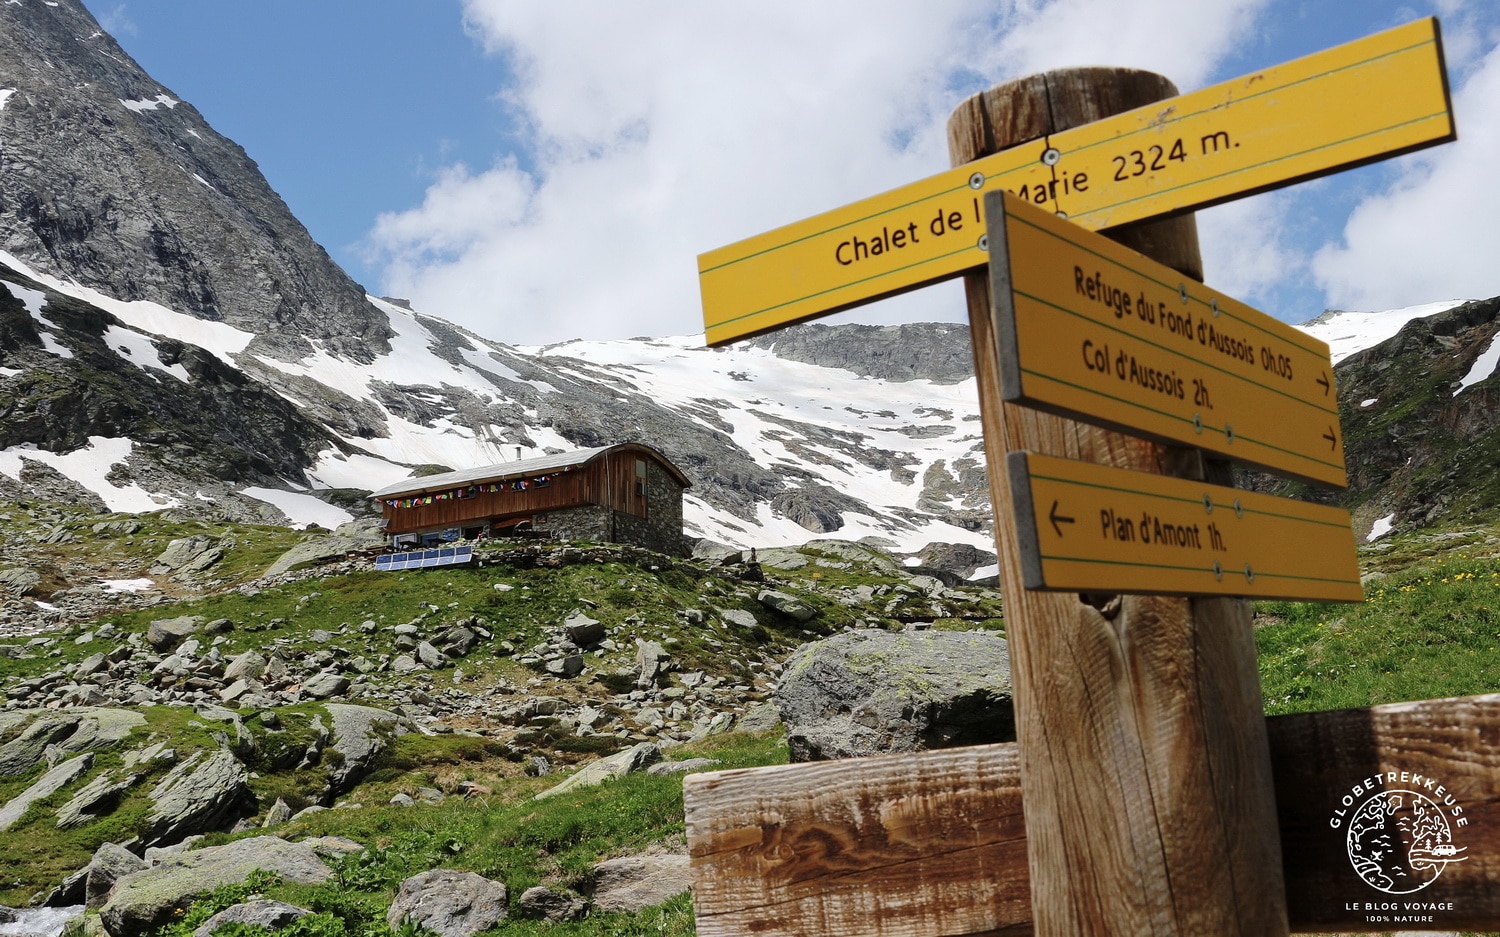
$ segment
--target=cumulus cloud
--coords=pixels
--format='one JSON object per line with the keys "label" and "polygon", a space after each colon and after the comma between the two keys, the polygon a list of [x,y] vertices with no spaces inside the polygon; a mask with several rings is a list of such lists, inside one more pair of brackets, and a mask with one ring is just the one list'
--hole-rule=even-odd
{"label": "cumulus cloud", "polygon": [[1380,310],[1451,298],[1488,298],[1500,292],[1500,240],[1494,220],[1500,216],[1500,185],[1496,184],[1495,155],[1500,149],[1500,53],[1494,36],[1465,31],[1456,44],[1476,56],[1453,100],[1459,142],[1405,158],[1391,186],[1363,200],[1350,216],[1340,241],[1323,246],[1312,260],[1312,272],[1333,308]]}
{"label": "cumulus cloud", "polygon": [[[421,206],[380,217],[367,246],[386,271],[381,289],[492,337],[512,343],[702,332],[695,263],[699,253],[940,171],[947,166],[944,122],[961,98],[999,80],[1056,67],[1097,63],[1150,68],[1171,76],[1186,90],[1199,84],[1270,0],[1144,0],[1127,6],[1112,0],[956,0],[836,0],[815,4],[768,0],[755,4],[611,3],[544,4],[513,0],[466,0],[466,18],[473,35],[510,64],[517,80],[498,92],[520,130],[526,151],[485,167],[451,166],[435,180]],[[962,301],[949,289],[909,294],[898,305],[902,318],[962,318]],[[884,302],[855,313],[868,321],[892,316]]]}

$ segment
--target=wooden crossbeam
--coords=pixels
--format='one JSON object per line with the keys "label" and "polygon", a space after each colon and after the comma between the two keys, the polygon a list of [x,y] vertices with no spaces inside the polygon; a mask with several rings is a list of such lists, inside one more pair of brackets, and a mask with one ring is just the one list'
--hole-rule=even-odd
{"label": "wooden crossbeam", "polygon": [[[686,818],[699,935],[921,937],[1031,933],[1031,907],[1017,746],[999,745],[691,775],[685,779]],[[1500,694],[1267,718],[1290,921],[1294,931],[1461,929],[1500,929]],[[1398,873],[1386,892],[1362,878],[1351,857],[1349,827],[1375,797],[1399,807],[1385,827],[1400,847],[1397,823],[1412,819],[1411,806],[1425,797],[1441,816],[1426,815],[1420,836],[1445,823],[1448,839],[1436,836],[1437,858],[1395,864],[1371,857],[1368,832],[1354,848],[1370,879],[1381,883],[1380,861]]]}

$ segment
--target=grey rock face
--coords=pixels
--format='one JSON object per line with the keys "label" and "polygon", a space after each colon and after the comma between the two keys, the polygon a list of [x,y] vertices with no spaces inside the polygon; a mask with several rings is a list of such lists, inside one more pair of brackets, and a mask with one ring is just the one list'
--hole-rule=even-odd
{"label": "grey rock face", "polygon": [[842,368],[860,374],[897,382],[925,379],[942,384],[958,383],[973,375],[972,354],[967,325],[946,323],[915,323],[890,326],[856,325],[830,326],[818,323],[803,323],[748,340],[751,345],[773,350],[780,357],[826,367]]}
{"label": "grey rock face", "polygon": [[264,928],[271,931],[276,931],[311,913],[309,910],[274,900],[262,899],[234,905],[212,916],[193,932],[192,937],[209,937],[218,927],[228,924],[245,924]]}
{"label": "grey rock face", "polygon": [[688,855],[629,855],[600,863],[594,870],[593,904],[599,911],[637,911],[662,903],[692,888]]}
{"label": "grey rock face", "polygon": [[799,598],[788,593],[777,590],[764,589],[757,596],[757,601],[769,608],[788,616],[800,622],[807,622],[819,614],[817,608]]}
{"label": "grey rock face", "polygon": [[120,878],[147,868],[147,863],[120,845],[106,843],[98,848],[85,870],[85,905],[90,909],[100,909],[107,901],[111,890]]}
{"label": "grey rock face", "polygon": [[504,885],[472,873],[438,869],[415,876],[402,882],[388,912],[387,921],[394,932],[406,918],[433,931],[443,937],[466,937],[493,926],[508,916],[507,891]]}
{"label": "grey rock face", "polygon": [[7,591],[18,596],[27,594],[37,587],[41,581],[40,575],[33,570],[25,568],[0,569],[0,590]]}
{"label": "grey rock face", "polygon": [[353,551],[363,548],[362,542],[353,538],[336,536],[318,538],[301,543],[285,552],[265,571],[267,577],[276,576],[303,565],[312,565],[340,558]]}
{"label": "grey rock face", "polygon": [[562,783],[535,796],[539,800],[581,787],[597,785],[607,780],[643,770],[661,760],[661,751],[657,745],[646,741],[623,751],[591,763],[585,766]]}
{"label": "grey rock face", "polygon": [[524,891],[518,900],[518,915],[523,918],[554,922],[579,920],[588,912],[588,902],[580,896],[569,892],[559,891],[542,886],[535,886]]}
{"label": "grey rock face", "polygon": [[856,631],[801,647],[788,662],[774,696],[787,728],[793,760],[805,761],[1008,741],[1015,737],[1008,653],[1004,638],[985,632],[910,632]]}
{"label": "grey rock face", "polygon": [[273,837],[263,836],[192,851],[168,858],[158,865],[126,875],[118,880],[100,915],[111,937],[136,937],[167,920],[174,910],[186,908],[196,898],[220,886],[243,883],[253,871],[262,870],[274,873],[291,882],[316,885],[334,874],[312,848]]}
{"label": "grey rock face", "polygon": [[152,812],[147,821],[147,831],[142,838],[147,845],[175,842],[188,835],[225,828],[244,811],[252,798],[245,769],[230,751],[222,749],[203,759],[194,756],[183,762],[166,775],[151,792]]}
{"label": "grey rock face", "polygon": [[159,651],[166,652],[170,651],[191,637],[203,625],[203,619],[198,616],[183,616],[178,618],[153,620],[148,627],[146,639],[151,646]]}
{"label": "grey rock face", "polygon": [[6,171],[0,181],[0,242],[4,249],[49,272],[127,300],[143,299],[249,331],[285,337],[260,343],[264,352],[286,356],[310,350],[302,335],[361,360],[388,349],[386,319],[310,237],[240,147],[216,133],[190,104],[179,101],[142,71],[78,3],[9,5],[0,15],[0,87],[16,89],[6,106]]}
{"label": "grey rock face", "polygon": [[7,830],[23,817],[31,805],[51,795],[79,778],[91,768],[93,763],[93,754],[84,754],[63,762],[55,766],[19,795],[0,808],[0,831]]}
{"label": "grey rock face", "polygon": [[331,748],[340,755],[337,765],[329,770],[330,790],[336,794],[346,791],[359,781],[369,769],[372,763],[388,747],[385,738],[389,735],[405,734],[399,716],[376,708],[340,703],[329,703],[325,705],[332,721]]}
{"label": "grey rock face", "polygon": [[47,747],[76,733],[79,720],[66,716],[37,718],[21,735],[0,747],[0,776],[10,777],[25,774],[40,762]]}
{"label": "grey rock face", "polygon": [[135,783],[137,776],[130,775],[118,780],[109,772],[103,772],[81,787],[68,802],[58,809],[56,825],[60,829],[73,829],[99,818],[114,807],[119,797]]}

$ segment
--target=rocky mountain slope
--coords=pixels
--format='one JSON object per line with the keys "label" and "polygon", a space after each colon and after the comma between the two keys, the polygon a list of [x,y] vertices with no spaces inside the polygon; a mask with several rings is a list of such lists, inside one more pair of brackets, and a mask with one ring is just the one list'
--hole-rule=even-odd
{"label": "rocky mountain slope", "polygon": [[208,321],[226,323],[254,333],[256,353],[295,358],[311,351],[311,340],[358,361],[387,348],[384,317],[365,300],[364,292],[318,247],[240,147],[216,132],[194,108],[151,79],[100,27],[78,0],[17,0],[0,8],[0,246],[68,280],[123,300],[149,300]]}
{"label": "rocky mountain slope", "polygon": [[[514,348],[361,291],[314,244],[242,151],[132,63],[75,0],[18,0],[0,6],[0,434],[0,492],[129,512],[171,509],[207,519],[336,526],[361,511],[360,494],[437,465],[460,468],[621,441],[642,441],[663,450],[693,480],[686,506],[687,533],[741,546],[795,543],[829,533],[914,553],[933,542],[988,550],[993,535],[966,328],[953,325],[796,327],[716,351],[685,337]],[[1350,358],[1338,371],[1355,483],[1347,497],[1366,530],[1456,511],[1486,511],[1496,503],[1484,464],[1492,463],[1494,303],[1414,322],[1410,333]],[[1349,312],[1312,327],[1348,331],[1364,316]]]}

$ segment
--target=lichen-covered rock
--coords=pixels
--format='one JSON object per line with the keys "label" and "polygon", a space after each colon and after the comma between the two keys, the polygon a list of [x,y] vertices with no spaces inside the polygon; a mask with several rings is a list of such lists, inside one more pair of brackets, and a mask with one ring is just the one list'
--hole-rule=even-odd
{"label": "lichen-covered rock", "polygon": [[594,868],[592,899],[596,910],[608,912],[638,911],[662,903],[691,888],[691,876],[688,856],[676,854],[626,856],[602,862]]}
{"label": "lichen-covered rock", "polygon": [[23,817],[31,805],[50,796],[80,777],[93,766],[93,754],[86,753],[56,765],[25,790],[0,808],[0,831],[7,830]]}
{"label": "lichen-covered rock", "polygon": [[764,589],[757,594],[757,602],[781,614],[786,615],[799,622],[806,622],[819,615],[818,609],[801,598],[780,590]]}
{"label": "lichen-covered rock", "polygon": [[120,877],[100,913],[110,937],[136,937],[168,920],[176,910],[186,909],[193,900],[221,886],[244,883],[251,873],[262,869],[292,883],[318,884],[334,874],[308,845],[290,843],[277,837],[263,836],[232,842],[222,846],[199,849],[164,859],[160,864]]}
{"label": "lichen-covered rock", "polygon": [[387,914],[387,921],[392,931],[397,931],[404,919],[435,932],[441,937],[466,937],[493,926],[508,917],[507,890],[504,885],[471,872],[437,869],[409,878],[401,884]]}
{"label": "lichen-covered rock", "polygon": [[107,901],[116,882],[123,877],[148,868],[146,862],[120,845],[107,843],[100,846],[85,869],[85,883],[84,904],[91,910],[102,908]]}
{"label": "lichen-covered rock", "polygon": [[388,737],[401,735],[408,731],[400,716],[378,708],[340,703],[327,703],[325,707],[332,721],[330,748],[340,756],[329,769],[330,791],[334,794],[343,793],[359,781],[369,769],[376,758],[386,750]]}
{"label": "lichen-covered rock", "polygon": [[151,621],[146,632],[146,640],[153,648],[164,653],[173,650],[193,635],[202,626],[204,619],[200,616],[183,616],[172,619],[160,619]]}
{"label": "lichen-covered rock", "polygon": [[233,905],[213,915],[193,932],[192,937],[210,937],[218,927],[229,924],[241,924],[264,928],[269,931],[276,931],[311,913],[308,909],[269,899],[260,899]]}
{"label": "lichen-covered rock", "polygon": [[594,786],[610,779],[641,771],[661,760],[661,751],[655,743],[643,742],[623,751],[588,764],[562,783],[535,796],[537,800],[550,797],[581,787]]}
{"label": "lichen-covered rock", "polygon": [[587,900],[574,893],[556,890],[542,886],[535,886],[524,891],[517,902],[518,916],[522,918],[552,922],[572,921],[580,919],[587,913],[589,906]]}
{"label": "lichen-covered rock", "polygon": [[909,751],[1014,740],[1015,732],[1008,652],[1004,637],[988,632],[917,631],[900,633],[866,630],[841,634],[800,648],[787,663],[774,696],[786,723],[793,761],[804,761]]}
{"label": "lichen-covered rock", "polygon": [[221,749],[203,758],[199,752],[178,765],[163,778],[151,792],[152,813],[148,818],[142,840],[147,845],[172,843],[192,834],[225,829],[246,812],[252,798],[245,769],[229,750]]}

